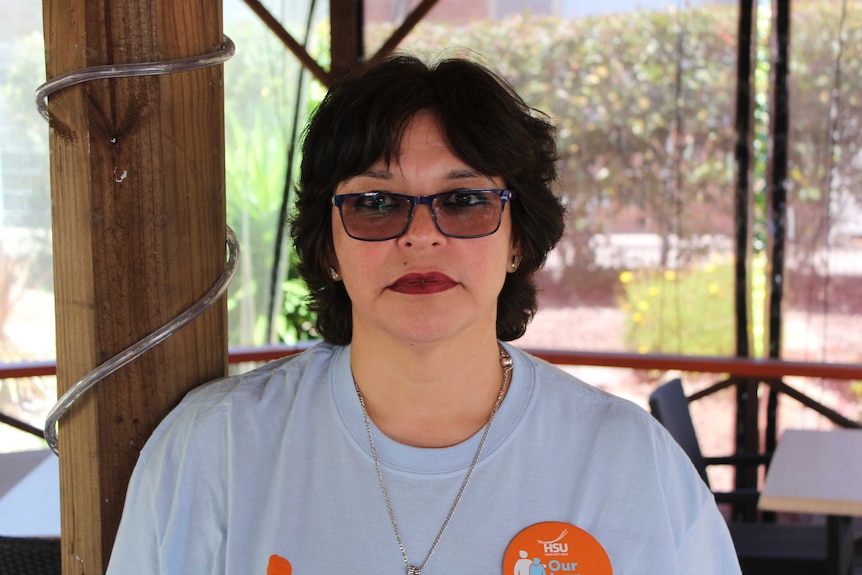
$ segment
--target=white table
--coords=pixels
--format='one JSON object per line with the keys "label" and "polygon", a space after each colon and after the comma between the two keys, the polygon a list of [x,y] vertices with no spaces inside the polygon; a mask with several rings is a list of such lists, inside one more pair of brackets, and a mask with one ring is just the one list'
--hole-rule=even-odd
{"label": "white table", "polygon": [[862,516],[862,429],[846,429],[822,431],[790,429],[784,432],[773,455],[758,506],[761,510],[821,514],[828,515],[830,573],[848,574],[852,558],[852,516]]}
{"label": "white table", "polygon": [[59,459],[48,449],[43,451],[0,454],[0,535],[16,536],[57,537],[60,531]]}

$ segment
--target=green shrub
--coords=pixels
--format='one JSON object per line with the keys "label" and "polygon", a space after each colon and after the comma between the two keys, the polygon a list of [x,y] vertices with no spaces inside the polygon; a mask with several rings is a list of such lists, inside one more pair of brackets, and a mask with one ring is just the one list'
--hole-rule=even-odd
{"label": "green shrub", "polygon": [[734,354],[733,267],[730,262],[714,257],[707,262],[682,271],[651,269],[621,272],[619,278],[624,294],[620,304],[626,315],[625,338],[627,346],[640,353],[658,353],[696,355],[730,355]]}

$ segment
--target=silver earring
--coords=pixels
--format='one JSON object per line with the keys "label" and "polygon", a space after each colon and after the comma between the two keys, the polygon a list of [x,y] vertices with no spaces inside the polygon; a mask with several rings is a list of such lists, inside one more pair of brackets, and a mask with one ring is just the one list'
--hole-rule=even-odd
{"label": "silver earring", "polygon": [[329,270],[331,278],[335,281],[340,281],[341,277],[337,270],[333,267],[329,266]]}

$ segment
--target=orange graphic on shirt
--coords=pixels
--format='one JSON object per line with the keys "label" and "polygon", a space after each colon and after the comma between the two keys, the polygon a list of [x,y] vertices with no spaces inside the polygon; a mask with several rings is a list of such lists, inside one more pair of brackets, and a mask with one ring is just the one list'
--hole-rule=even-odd
{"label": "orange graphic on shirt", "polygon": [[286,559],[277,555],[272,555],[269,559],[266,575],[292,575],[292,567],[289,561]]}
{"label": "orange graphic on shirt", "polygon": [[560,522],[543,522],[529,526],[516,535],[509,545],[504,556],[503,575],[614,575],[610,560],[603,546],[588,532],[568,523]]}

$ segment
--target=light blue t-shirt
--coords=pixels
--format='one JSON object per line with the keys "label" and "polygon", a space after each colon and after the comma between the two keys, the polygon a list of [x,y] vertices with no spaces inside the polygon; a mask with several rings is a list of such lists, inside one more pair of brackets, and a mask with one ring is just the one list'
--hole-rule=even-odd
{"label": "light blue t-shirt", "polygon": [[[108,569],[109,575],[147,574],[238,575],[401,574],[406,570],[383,499],[349,365],[350,348],[319,344],[302,353],[237,377],[222,379],[193,390],[162,423],[145,446],[130,483],[121,525]],[[513,381],[495,419],[466,492],[423,573],[427,575],[500,574],[507,545],[524,528],[545,521],[568,523],[591,534],[607,552],[615,575],[691,575],[732,575],[740,572],[729,533],[711,495],[682,450],[644,409],[592,387],[553,367],[506,344],[514,362]],[[396,443],[374,428],[375,443],[396,519],[411,563],[421,563],[448,513],[478,446],[481,434],[448,448],[418,448]]]}

